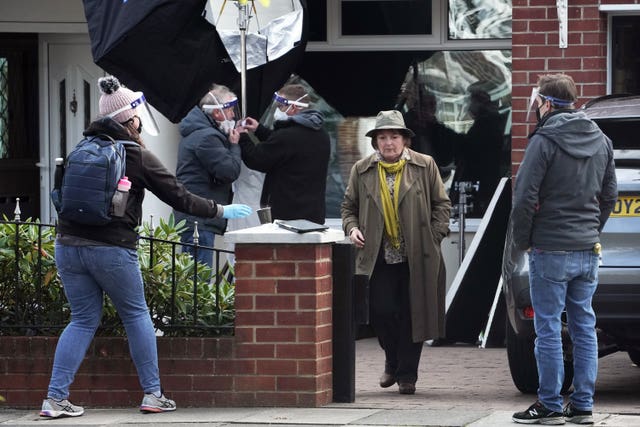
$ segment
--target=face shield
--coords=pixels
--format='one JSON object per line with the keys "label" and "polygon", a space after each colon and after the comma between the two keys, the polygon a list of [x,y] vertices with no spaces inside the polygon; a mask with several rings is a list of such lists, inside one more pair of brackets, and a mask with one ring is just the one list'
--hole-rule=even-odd
{"label": "face shield", "polygon": [[219,110],[222,114],[223,120],[217,120],[221,130],[226,134],[229,134],[231,130],[235,128],[236,120],[234,119],[242,117],[240,113],[238,99],[234,98],[229,101],[222,103],[221,104],[211,92],[208,93],[213,97],[215,104],[205,104],[201,107],[205,113],[210,114],[215,110]]}
{"label": "face shield", "polygon": [[273,100],[276,108],[280,109],[282,111],[288,111],[292,105],[293,105],[305,108],[309,107],[309,103],[302,102],[300,101],[309,95],[306,94],[296,100],[290,100],[286,98],[281,96],[276,92],[273,96]]}
{"label": "face shield", "polygon": [[134,109],[142,125],[142,130],[152,136],[157,136],[159,133],[158,126],[142,92],[134,92],[137,98],[129,104],[115,111],[107,116],[111,118],[120,113],[129,109]]}
{"label": "face shield", "polygon": [[530,113],[536,109],[537,109],[537,103],[536,101],[539,94],[539,89],[538,87],[534,87],[533,89],[532,87],[532,92],[530,97],[529,106],[527,110],[526,119],[524,120],[528,121],[530,116]]}
{"label": "face shield", "polygon": [[540,93],[539,88],[536,87],[532,89],[531,97],[530,98],[529,107],[527,111],[526,120],[528,120],[530,113],[538,108],[536,100],[539,96],[543,101],[550,101],[553,107],[559,109],[566,108],[570,108],[574,105],[574,101],[565,100],[546,95]]}
{"label": "face shield", "polygon": [[292,106],[297,106],[305,108],[309,106],[309,104],[300,101],[309,95],[306,94],[296,100],[290,100],[286,98],[281,96],[276,92],[273,97],[273,115],[274,121],[283,120],[287,120],[289,117],[288,112]]}

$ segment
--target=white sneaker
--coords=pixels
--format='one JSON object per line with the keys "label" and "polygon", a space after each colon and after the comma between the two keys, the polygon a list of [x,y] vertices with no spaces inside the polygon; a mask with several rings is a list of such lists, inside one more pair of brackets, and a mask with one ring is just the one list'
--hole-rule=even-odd
{"label": "white sneaker", "polygon": [[68,416],[72,417],[81,416],[84,412],[84,407],[73,405],[69,400],[65,399],[61,400],[57,400],[53,398],[48,398],[43,400],[42,407],[39,415],[43,417],[57,418],[63,416]]}
{"label": "white sneaker", "polygon": [[174,400],[168,399],[161,391],[159,397],[152,393],[145,394],[142,402],[140,406],[140,411],[145,412],[151,412],[156,413],[172,411],[176,411],[176,405]]}

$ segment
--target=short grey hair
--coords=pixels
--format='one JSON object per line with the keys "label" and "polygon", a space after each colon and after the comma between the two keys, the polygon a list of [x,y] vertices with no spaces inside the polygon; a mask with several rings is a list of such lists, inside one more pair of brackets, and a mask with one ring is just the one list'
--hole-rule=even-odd
{"label": "short grey hair", "polygon": [[201,109],[205,104],[217,104],[226,102],[232,99],[238,97],[226,86],[217,84],[213,84],[209,90],[201,99],[198,105]]}

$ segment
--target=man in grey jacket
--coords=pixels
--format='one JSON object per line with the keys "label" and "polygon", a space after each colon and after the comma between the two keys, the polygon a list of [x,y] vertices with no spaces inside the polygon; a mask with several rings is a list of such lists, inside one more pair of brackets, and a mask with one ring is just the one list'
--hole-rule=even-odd
{"label": "man in grey jacket", "polygon": [[[617,190],[612,144],[595,123],[574,107],[578,91],[572,78],[566,74],[542,75],[532,96],[532,104],[536,109],[539,124],[532,133],[516,178],[511,219],[515,246],[529,252],[529,278],[531,299],[535,314],[534,323],[536,332],[535,351],[539,378],[538,401],[526,410],[513,415],[514,422],[531,424],[592,423],[592,409],[597,369],[598,352],[594,313],[591,302],[598,283],[599,235],[612,210],[617,198]],[[566,310],[569,333],[573,342],[574,390],[565,409],[560,392],[564,376],[561,330],[561,313]]]}
{"label": "man in grey jacket", "polygon": [[[235,120],[237,116],[237,96],[225,86],[214,84],[198,103],[181,121],[179,127],[182,138],[179,146],[176,177],[189,191],[203,197],[212,199],[227,205],[233,201],[232,183],[238,178],[241,168],[241,151],[238,144],[239,134],[235,129]],[[187,230],[181,234],[181,242],[193,244],[194,224],[198,222],[198,243],[202,246],[213,247],[215,234],[224,234],[227,226],[227,220],[222,218],[204,218],[174,211],[176,221],[187,220]],[[198,248],[197,260],[211,267],[213,263],[213,254],[211,250]],[[186,246],[184,251],[194,254],[194,247]]]}

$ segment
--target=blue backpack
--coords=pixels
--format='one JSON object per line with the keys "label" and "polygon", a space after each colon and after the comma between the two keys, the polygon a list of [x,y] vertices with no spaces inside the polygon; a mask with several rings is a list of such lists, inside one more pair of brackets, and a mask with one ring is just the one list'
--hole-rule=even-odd
{"label": "blue backpack", "polygon": [[60,218],[82,224],[89,225],[104,225],[112,220],[112,200],[116,191],[118,182],[125,174],[126,162],[126,151],[124,145],[138,145],[132,142],[115,140],[107,135],[99,135],[90,138],[86,138],[79,142],[67,157],[64,163],[64,172],[61,183],[57,183],[51,194],[52,201]]}

